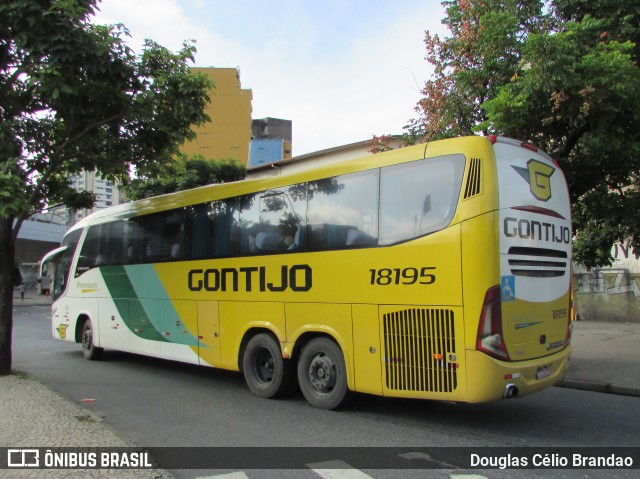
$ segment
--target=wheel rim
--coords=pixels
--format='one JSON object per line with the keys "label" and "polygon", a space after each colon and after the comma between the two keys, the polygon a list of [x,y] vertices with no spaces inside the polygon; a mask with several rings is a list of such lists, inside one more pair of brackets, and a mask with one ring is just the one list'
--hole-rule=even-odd
{"label": "wheel rim", "polygon": [[335,386],[337,379],[337,368],[332,358],[323,353],[318,353],[312,360],[309,367],[309,380],[316,391],[326,393],[332,391]]}
{"label": "wheel rim", "polygon": [[82,344],[83,348],[85,351],[89,351],[91,349],[92,345],[92,329],[89,327],[87,327],[84,332],[82,339]]}
{"label": "wheel rim", "polygon": [[262,383],[269,383],[273,380],[275,368],[275,362],[271,353],[266,349],[261,349],[256,354],[256,358],[254,364],[255,377]]}

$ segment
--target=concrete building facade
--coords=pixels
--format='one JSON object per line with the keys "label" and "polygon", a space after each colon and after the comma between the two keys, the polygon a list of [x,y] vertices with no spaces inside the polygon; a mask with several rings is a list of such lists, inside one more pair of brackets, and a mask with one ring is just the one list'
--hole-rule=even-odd
{"label": "concrete building facade", "polygon": [[224,158],[232,158],[245,165],[248,163],[251,135],[252,91],[248,89],[242,89],[239,70],[235,68],[210,68],[191,68],[192,72],[206,74],[214,83],[214,87],[209,93],[211,101],[205,110],[211,121],[199,127],[194,128],[196,135],[195,139],[184,144],[182,150],[186,155],[200,154],[206,159],[218,160]]}
{"label": "concrete building facade", "polygon": [[292,120],[287,120],[267,117],[262,119],[256,119],[252,120],[252,138],[249,155],[248,169],[292,158]]}

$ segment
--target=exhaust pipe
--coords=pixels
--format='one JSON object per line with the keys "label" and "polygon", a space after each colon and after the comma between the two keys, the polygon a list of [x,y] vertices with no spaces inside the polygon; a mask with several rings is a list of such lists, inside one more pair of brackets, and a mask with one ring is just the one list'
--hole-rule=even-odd
{"label": "exhaust pipe", "polygon": [[518,390],[517,386],[513,383],[510,383],[506,385],[505,390],[503,395],[503,399],[515,398],[518,394]]}

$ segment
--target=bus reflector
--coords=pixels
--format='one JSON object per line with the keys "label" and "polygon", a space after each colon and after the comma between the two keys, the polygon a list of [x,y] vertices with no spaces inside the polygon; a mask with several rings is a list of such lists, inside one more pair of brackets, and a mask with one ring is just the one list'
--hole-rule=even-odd
{"label": "bus reflector", "polygon": [[495,358],[503,360],[510,360],[503,335],[501,308],[501,289],[499,285],[496,285],[487,290],[482,308],[478,330],[476,346],[477,349]]}
{"label": "bus reflector", "polygon": [[521,142],[521,147],[528,149],[532,151],[537,152],[538,150],[538,148],[534,145],[530,143],[525,142]]}

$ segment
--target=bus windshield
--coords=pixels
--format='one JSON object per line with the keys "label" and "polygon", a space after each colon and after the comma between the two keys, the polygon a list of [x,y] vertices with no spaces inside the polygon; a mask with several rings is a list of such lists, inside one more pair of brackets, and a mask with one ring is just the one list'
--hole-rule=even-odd
{"label": "bus windshield", "polygon": [[51,276],[51,296],[54,301],[61,296],[65,289],[69,280],[69,274],[71,270],[71,263],[81,235],[82,230],[76,230],[67,234],[63,239],[60,247],[50,252],[41,259],[41,272],[47,272],[47,275]]}

